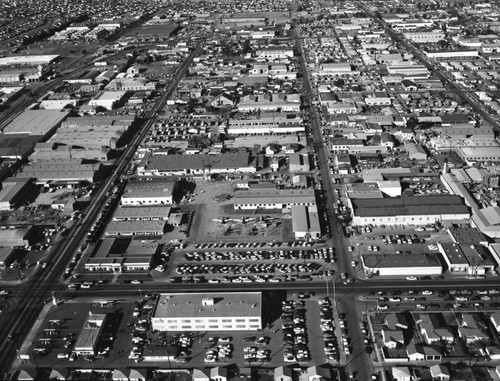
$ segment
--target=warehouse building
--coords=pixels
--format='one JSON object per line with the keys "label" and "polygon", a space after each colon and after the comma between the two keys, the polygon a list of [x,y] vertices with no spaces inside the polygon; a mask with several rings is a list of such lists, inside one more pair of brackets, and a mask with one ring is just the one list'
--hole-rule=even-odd
{"label": "warehouse building", "polygon": [[98,244],[95,252],[87,260],[85,264],[85,271],[102,272],[109,272],[118,273],[134,271],[150,271],[152,260],[158,249],[158,242],[150,240],[136,240],[128,238],[103,238]]}
{"label": "warehouse building", "polygon": [[258,190],[251,190],[238,192],[234,198],[234,209],[254,210],[259,209],[279,209],[288,208],[297,205],[310,206],[315,205],[315,197],[314,190],[310,189],[280,189],[262,189]]}
{"label": "warehouse building", "polygon": [[164,220],[168,220],[170,213],[170,207],[166,206],[145,206],[127,207],[119,206],[115,211],[112,217],[113,221],[125,221]]}
{"label": "warehouse building", "polygon": [[176,155],[150,154],[145,156],[137,168],[137,172],[139,176],[167,176],[190,175],[230,174],[239,173],[256,173],[256,164],[254,159],[247,153],[225,153],[223,154],[210,154]]}
{"label": "warehouse building", "polygon": [[154,236],[159,237],[163,235],[165,230],[166,222],[164,221],[153,220],[121,221],[116,221],[112,220],[114,221],[110,221],[106,228],[105,233],[106,237],[135,236]]}
{"label": "warehouse building", "polygon": [[422,225],[449,220],[466,220],[471,216],[468,207],[464,205],[460,197],[453,195],[445,196],[431,196],[409,197],[377,199],[349,199],[348,201],[352,216],[353,225],[365,225],[370,224],[379,225],[383,224],[388,225]]}
{"label": "warehouse building", "polygon": [[291,207],[292,221],[292,229],[295,235],[295,239],[319,238],[321,234],[321,230],[320,226],[319,217],[316,205],[309,206],[299,205],[295,205]]}
{"label": "warehouse building", "polygon": [[97,346],[100,335],[105,322],[106,314],[94,314],[90,311],[88,317],[85,322],[83,327],[79,334],[75,344],[73,352],[80,356],[94,356],[96,353]]}
{"label": "warehouse building", "polygon": [[151,322],[153,330],[173,332],[178,331],[256,331],[262,328],[262,297],[260,292],[245,292],[243,293],[194,293],[160,294]]}
{"label": "warehouse building", "polygon": [[3,229],[0,229],[0,247],[22,247],[30,245],[34,230],[33,230],[32,226],[15,227],[11,227]]}
{"label": "warehouse building", "polygon": [[487,271],[493,271],[498,265],[493,259],[489,251],[486,247],[479,244],[438,243],[439,250],[441,252],[450,272],[455,275],[481,276],[485,275]]}
{"label": "warehouse building", "polygon": [[5,134],[24,134],[40,136],[44,138],[52,134],[56,129],[62,123],[69,113],[68,111],[48,110],[25,110],[8,124],[2,131]]}
{"label": "warehouse building", "polygon": [[125,96],[127,92],[125,91],[105,91],[98,94],[94,99],[90,100],[89,105],[93,107],[102,107],[108,110],[112,110],[118,103],[122,101]]}
{"label": "warehouse building", "polygon": [[2,184],[2,188],[0,191],[0,210],[10,210],[14,208],[23,198],[29,191],[30,187],[33,183],[32,179],[28,178],[7,178]]}
{"label": "warehouse building", "polygon": [[368,275],[391,276],[418,276],[441,275],[444,270],[437,254],[428,254],[365,254],[360,257],[362,266],[364,273]]}
{"label": "warehouse building", "polygon": [[137,182],[132,182],[128,183],[121,198],[121,204],[124,206],[140,206],[163,205],[169,205],[173,204],[173,197],[176,187],[176,182],[158,181],[152,181],[144,182],[141,181]]}
{"label": "warehouse building", "polygon": [[68,184],[76,184],[83,181],[94,182],[101,168],[101,164],[82,164],[82,160],[78,159],[71,159],[67,160],[55,160],[41,161],[24,166],[20,174],[24,177],[37,178],[37,184],[49,184],[54,182]]}

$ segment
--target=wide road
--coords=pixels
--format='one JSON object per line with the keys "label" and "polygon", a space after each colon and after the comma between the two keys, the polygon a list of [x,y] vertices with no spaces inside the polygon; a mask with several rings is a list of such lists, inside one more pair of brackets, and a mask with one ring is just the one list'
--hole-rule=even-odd
{"label": "wide road", "polygon": [[60,278],[77,248],[83,240],[88,230],[106,201],[106,194],[112,187],[125,167],[133,156],[137,146],[144,137],[159,111],[165,106],[168,99],[184,75],[201,46],[201,41],[177,69],[165,92],[159,99],[157,103],[147,116],[148,120],[141,128],[118,160],[115,173],[104,182],[96,194],[91,205],[86,212],[85,218],[70,230],[68,234],[57,242],[52,249],[48,259],[49,264],[45,270],[40,269],[25,283],[16,287],[9,287],[14,291],[11,297],[19,297],[19,302],[15,308],[10,309],[2,319],[2,330],[0,330],[0,370],[7,373],[11,363],[24,338],[34,324],[45,302],[49,301],[53,292],[58,296],[65,286],[59,283]]}

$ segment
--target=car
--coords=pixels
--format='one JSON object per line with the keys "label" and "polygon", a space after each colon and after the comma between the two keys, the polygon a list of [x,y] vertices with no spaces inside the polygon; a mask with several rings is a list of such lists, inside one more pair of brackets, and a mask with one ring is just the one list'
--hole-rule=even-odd
{"label": "car", "polygon": [[81,288],[87,289],[92,288],[90,287],[94,284],[91,282],[84,282],[81,286]]}
{"label": "car", "polygon": [[414,276],[409,276],[405,278],[407,279],[405,280],[414,281],[418,279],[418,278]]}
{"label": "car", "polygon": [[138,285],[136,284],[141,284],[142,282],[142,280],[133,280],[132,279],[131,284]]}
{"label": "car", "polygon": [[8,290],[1,290],[0,292],[0,296],[5,296],[9,295],[10,291]]}
{"label": "car", "polygon": [[424,290],[423,292],[422,290],[422,295],[433,295],[433,291],[428,290]]}

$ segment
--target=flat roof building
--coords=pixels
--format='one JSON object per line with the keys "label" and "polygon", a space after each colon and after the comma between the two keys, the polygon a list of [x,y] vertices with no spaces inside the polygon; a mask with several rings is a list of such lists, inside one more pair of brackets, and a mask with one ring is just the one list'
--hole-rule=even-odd
{"label": "flat roof building", "polygon": [[146,182],[142,181],[132,182],[128,183],[121,198],[121,204],[124,206],[141,206],[164,205],[169,205],[173,204],[173,196],[176,186],[176,182],[160,181],[150,181]]}
{"label": "flat roof building", "polygon": [[119,221],[111,220],[107,226],[105,232],[105,237],[133,236],[162,236],[164,233],[166,222],[162,220],[134,220]]}
{"label": "flat roof building", "polygon": [[115,221],[130,221],[153,220],[168,220],[170,213],[170,206],[145,206],[127,207],[119,206],[115,211],[112,218]]}
{"label": "flat roof building", "polygon": [[153,330],[164,331],[241,331],[260,330],[262,326],[262,297],[260,292],[245,292],[241,293],[193,293],[161,294],[159,298],[151,321]]}
{"label": "flat roof building", "polygon": [[292,225],[292,229],[295,235],[295,239],[320,238],[321,233],[319,218],[316,205],[309,206],[301,205],[291,205]]}
{"label": "flat roof building", "polygon": [[428,253],[430,254],[365,254],[360,257],[363,270],[366,274],[375,274],[381,276],[416,276],[441,275],[443,271],[442,265],[437,254]]}
{"label": "flat roof building", "polygon": [[488,249],[482,245],[476,244],[443,243],[438,242],[438,246],[449,269],[450,273],[460,275],[467,275],[474,276],[483,275],[488,271],[494,270],[499,265],[493,259]]}
{"label": "flat roof building", "polygon": [[396,224],[415,225],[423,225],[439,221],[450,220],[464,220],[470,218],[470,213],[468,207],[463,204],[462,200],[459,196],[451,195],[445,196],[413,196],[397,198],[373,199],[350,199],[348,200],[351,207],[353,220],[353,225],[380,224],[392,225]]}
{"label": "flat roof building", "polygon": [[10,210],[20,201],[27,190],[32,183],[32,179],[28,178],[9,178],[2,182],[2,187],[0,191],[0,210]]}
{"label": "flat roof building", "polygon": [[152,260],[158,249],[158,242],[151,240],[140,240],[128,238],[104,238],[99,241],[95,251],[87,260],[85,264],[85,271],[110,272],[118,273],[130,271],[150,271]]}
{"label": "flat roof building", "polygon": [[5,134],[19,134],[19,133],[31,135],[36,135],[46,137],[53,133],[58,126],[62,123],[69,113],[68,111],[50,110],[25,110],[8,124],[2,131]]}
{"label": "flat roof building", "polygon": [[315,194],[313,189],[304,189],[300,190],[294,189],[262,189],[260,190],[249,190],[236,193],[234,200],[234,209],[247,209],[251,210],[258,209],[280,209],[290,207],[294,205],[299,205],[310,206],[315,205]]}
{"label": "flat roof building", "polygon": [[0,229],[0,247],[15,247],[30,246],[33,230],[32,226],[25,226],[23,227],[13,227],[2,229]]}
{"label": "flat roof building", "polygon": [[106,314],[92,314],[90,311],[88,317],[85,322],[83,327],[79,334],[75,344],[73,352],[80,356],[81,355],[86,355],[91,356],[95,355],[98,340],[102,330],[106,316]]}
{"label": "flat roof building", "polygon": [[222,154],[204,154],[182,155],[164,155],[160,154],[146,155],[138,166],[137,171],[138,175],[143,176],[162,176],[195,175],[225,174],[236,173],[255,173],[256,169],[255,160],[247,153],[226,153]]}

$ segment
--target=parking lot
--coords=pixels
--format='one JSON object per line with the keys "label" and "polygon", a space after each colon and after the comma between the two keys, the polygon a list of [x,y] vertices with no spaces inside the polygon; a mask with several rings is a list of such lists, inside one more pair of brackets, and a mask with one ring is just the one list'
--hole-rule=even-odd
{"label": "parking lot", "polygon": [[[122,368],[141,362],[143,366],[166,366],[169,360],[178,368],[194,368],[235,363],[240,366],[261,365],[275,367],[296,361],[306,366],[328,362],[337,363],[339,352],[330,301],[319,295],[312,297],[308,294],[300,293],[286,300],[282,293],[270,293],[264,295],[265,301],[263,312],[263,329],[256,331],[180,332],[160,332],[151,330],[150,321],[156,302],[156,296],[145,295],[139,300],[130,299],[117,301],[82,298],[66,301],[58,306],[47,305],[45,312],[29,337],[32,344],[26,343],[21,350],[35,357],[38,365],[58,368],[85,367],[90,363],[96,368]],[[105,325],[98,338],[95,356],[82,355],[77,357],[74,353],[74,345],[90,311],[94,314],[106,314]],[[156,353],[170,353],[175,352],[174,358],[160,360],[154,357]]]}

